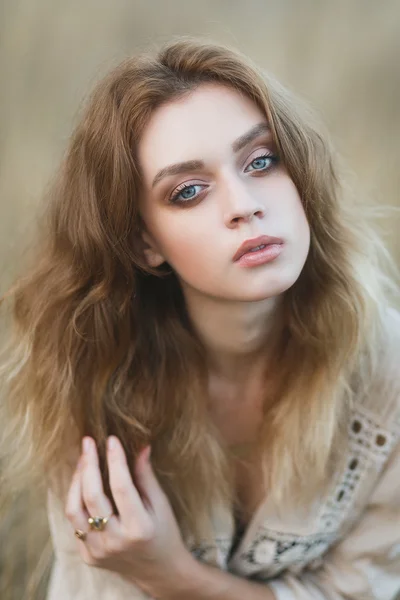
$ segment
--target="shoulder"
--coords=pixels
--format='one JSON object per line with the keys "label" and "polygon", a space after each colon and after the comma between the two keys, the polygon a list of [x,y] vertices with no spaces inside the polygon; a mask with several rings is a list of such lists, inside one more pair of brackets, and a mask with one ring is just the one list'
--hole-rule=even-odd
{"label": "shoulder", "polygon": [[396,309],[388,308],[382,314],[379,334],[376,338],[377,347],[374,351],[373,360],[366,361],[362,371],[358,374],[359,379],[354,402],[362,405],[374,412],[384,420],[392,420],[397,414],[399,419],[400,403],[400,313]]}
{"label": "shoulder", "polygon": [[387,308],[384,312],[382,318],[383,328],[382,351],[385,359],[385,363],[391,368],[391,370],[394,377],[396,372],[398,377],[400,376],[399,370],[400,348],[400,312],[393,308]]}
{"label": "shoulder", "polygon": [[385,461],[400,441],[400,313],[394,309],[386,309],[382,317],[379,349],[377,353],[373,370],[368,366],[360,376],[359,383],[356,389],[351,412],[350,434],[357,445],[366,446]]}

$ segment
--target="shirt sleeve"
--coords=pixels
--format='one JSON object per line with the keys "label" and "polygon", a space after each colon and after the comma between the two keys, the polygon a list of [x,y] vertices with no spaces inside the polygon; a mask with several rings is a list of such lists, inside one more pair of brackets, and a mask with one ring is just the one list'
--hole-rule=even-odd
{"label": "shirt sleeve", "polygon": [[49,491],[47,502],[48,517],[55,558],[49,584],[46,600],[145,600],[150,598],[148,595],[116,573],[87,565],[80,557],[77,544],[82,543],[75,538],[72,526],[65,516],[62,505],[53,492]]}
{"label": "shirt sleeve", "polygon": [[305,571],[299,576],[286,574],[268,583],[278,600],[400,600],[400,443],[391,456],[360,519],[345,538],[335,545],[327,554],[321,567],[315,571]]}

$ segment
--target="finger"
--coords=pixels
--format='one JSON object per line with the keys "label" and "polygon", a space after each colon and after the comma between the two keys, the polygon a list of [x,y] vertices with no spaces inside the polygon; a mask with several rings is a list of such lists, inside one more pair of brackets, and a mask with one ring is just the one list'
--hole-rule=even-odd
{"label": "finger", "polygon": [[109,477],[111,490],[121,518],[121,522],[127,525],[140,522],[147,516],[146,511],[139,493],[133,483],[126,459],[126,455],[118,438],[114,436],[110,436],[108,440],[108,448],[107,457],[109,469]]}
{"label": "finger", "polygon": [[81,460],[73,475],[67,497],[65,511],[67,517],[74,529],[79,529],[82,531],[87,532],[88,528],[87,520],[88,516],[82,501],[81,474]]}
{"label": "finger", "polygon": [[[81,470],[83,461],[81,457],[72,479],[67,498],[66,507],[66,513],[67,517],[75,531],[75,536],[77,537],[77,542],[81,558],[88,564],[93,564],[93,559],[91,555],[91,543],[90,536],[94,534],[88,533],[88,514],[83,504],[82,495],[82,484],[81,479],[82,475]],[[84,536],[79,538],[76,534],[79,530]]]}
{"label": "finger", "polygon": [[151,447],[147,446],[140,454],[136,463],[135,470],[138,486],[140,491],[147,499],[152,506],[156,507],[160,501],[165,501],[165,495],[153,470],[150,459]]}
{"label": "finger", "polygon": [[83,441],[84,458],[82,468],[82,495],[84,504],[88,512],[91,517],[110,517],[113,512],[111,502],[104,493],[96,445],[93,439],[89,437],[85,437]]}

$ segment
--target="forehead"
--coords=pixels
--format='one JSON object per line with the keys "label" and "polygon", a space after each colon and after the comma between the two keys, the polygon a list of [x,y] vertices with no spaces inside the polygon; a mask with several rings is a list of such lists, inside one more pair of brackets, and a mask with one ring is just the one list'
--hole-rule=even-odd
{"label": "forehead", "polygon": [[189,94],[156,109],[144,131],[138,147],[139,159],[145,175],[150,175],[167,164],[184,160],[197,159],[211,159],[223,152],[232,152],[231,143],[265,117],[255,103],[242,93],[225,86],[214,84],[203,84]]}

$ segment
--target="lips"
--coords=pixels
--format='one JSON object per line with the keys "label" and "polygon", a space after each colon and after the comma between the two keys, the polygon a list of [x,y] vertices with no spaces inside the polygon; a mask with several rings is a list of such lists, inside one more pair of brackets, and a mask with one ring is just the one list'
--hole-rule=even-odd
{"label": "lips", "polygon": [[279,245],[283,244],[283,239],[270,236],[259,236],[259,237],[247,240],[239,247],[233,258],[234,262],[238,261],[243,255],[261,246],[275,245]]}

